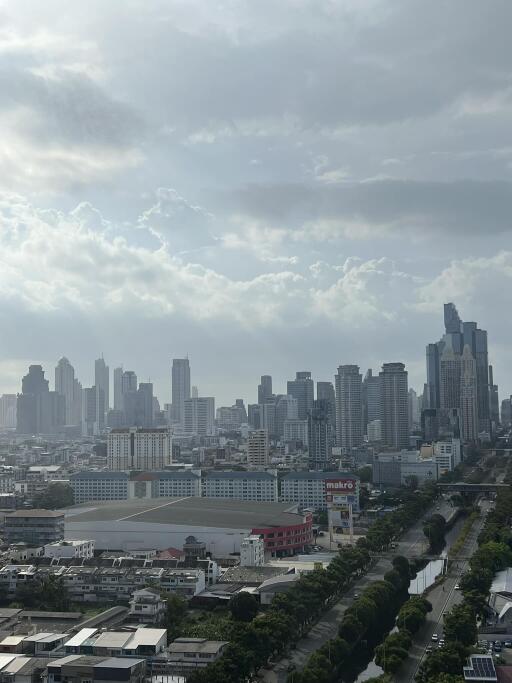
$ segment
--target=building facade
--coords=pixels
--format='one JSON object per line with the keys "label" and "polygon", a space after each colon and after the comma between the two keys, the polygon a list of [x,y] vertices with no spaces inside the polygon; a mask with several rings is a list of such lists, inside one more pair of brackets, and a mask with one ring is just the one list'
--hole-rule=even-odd
{"label": "building facade", "polygon": [[282,502],[296,503],[305,508],[313,510],[326,510],[328,502],[328,491],[331,484],[335,485],[335,490],[353,495],[358,499],[354,511],[359,509],[359,501],[360,481],[356,475],[337,471],[329,472],[292,472],[282,477],[281,498]]}
{"label": "building facade", "polygon": [[256,472],[224,471],[210,471],[202,477],[202,496],[209,498],[227,498],[247,501],[274,502],[278,500],[277,472],[263,471]]}
{"label": "building facade", "polygon": [[408,374],[403,363],[387,363],[382,366],[382,370],[379,374],[381,393],[380,415],[382,440],[384,444],[397,449],[408,448],[409,442],[408,397]]}
{"label": "building facade", "polygon": [[269,446],[268,431],[263,429],[253,431],[249,435],[248,442],[247,461],[249,466],[254,467],[264,467],[269,465]]}
{"label": "building facade", "polygon": [[336,419],[337,431],[336,440],[338,445],[342,447],[344,453],[348,453],[353,449],[358,447],[363,441],[362,387],[362,378],[357,365],[343,365],[338,367],[338,372],[335,378],[336,390],[336,404],[337,412]]}
{"label": "building facade", "polygon": [[59,511],[41,510],[34,509],[32,510],[20,510],[6,515],[4,522],[4,539],[7,544],[20,543],[25,543],[34,547],[41,547],[49,543],[59,541],[64,538],[64,513]]}
{"label": "building facade", "polygon": [[117,471],[140,470],[161,470],[172,463],[172,437],[169,429],[122,428],[111,431],[108,436],[107,447],[107,463],[110,470]]}

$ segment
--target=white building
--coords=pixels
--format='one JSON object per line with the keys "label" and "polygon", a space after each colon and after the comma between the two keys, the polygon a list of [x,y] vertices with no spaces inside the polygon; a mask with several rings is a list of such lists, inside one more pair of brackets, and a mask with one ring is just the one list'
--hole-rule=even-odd
{"label": "white building", "polygon": [[134,618],[138,621],[144,623],[159,623],[163,620],[166,610],[166,601],[162,599],[159,591],[151,588],[144,588],[133,592],[130,602],[130,608],[129,613],[130,617]]}
{"label": "white building", "polygon": [[104,501],[125,500],[128,498],[129,476],[126,472],[103,472],[83,471],[70,475],[69,484],[73,490],[75,504],[79,504],[90,501]]}
{"label": "white building", "polygon": [[209,498],[226,498],[247,501],[274,502],[278,501],[278,494],[277,475],[275,471],[242,472],[238,471],[211,471],[204,476],[202,482],[202,496]]}
{"label": "white building", "polygon": [[381,419],[375,419],[367,424],[367,434],[369,442],[376,442],[381,441],[382,437]]}
{"label": "white building", "polygon": [[108,434],[107,461],[109,470],[121,471],[136,470],[161,470],[172,463],[172,437],[169,429],[123,428],[121,429],[114,429]]}
{"label": "white building", "polygon": [[64,540],[44,545],[44,557],[57,558],[83,558],[88,559],[94,557],[94,552],[95,544],[94,540],[74,540],[64,541]]}
{"label": "white building", "polygon": [[461,463],[461,443],[460,439],[453,439],[449,441],[438,441],[433,444],[433,458],[439,469],[439,473],[441,474],[448,471],[452,471]]}
{"label": "white building", "polygon": [[215,401],[214,397],[196,397],[187,398],[183,403],[184,409],[184,430],[187,434],[203,436],[211,436],[215,434]]}
{"label": "white building", "polygon": [[300,441],[304,446],[308,446],[308,420],[302,420],[298,419],[287,419],[284,423],[284,434],[283,438],[285,442],[294,441]]}
{"label": "white building", "polygon": [[330,490],[335,491],[341,495],[353,495],[357,501],[353,508],[354,512],[358,511],[360,483],[358,477],[352,474],[340,472],[291,472],[282,478],[281,498],[282,502],[297,503],[306,508],[316,510],[325,510],[329,501]]}
{"label": "white building", "polygon": [[248,443],[248,465],[255,467],[266,467],[269,463],[269,447],[268,434],[267,430],[254,430],[249,436]]}
{"label": "white building", "polygon": [[240,562],[241,566],[263,566],[265,562],[264,541],[259,535],[250,535],[242,540],[240,548]]}

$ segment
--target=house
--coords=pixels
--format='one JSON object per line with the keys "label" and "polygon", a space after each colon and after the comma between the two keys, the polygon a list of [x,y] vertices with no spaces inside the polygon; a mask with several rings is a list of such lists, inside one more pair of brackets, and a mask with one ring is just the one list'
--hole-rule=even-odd
{"label": "house", "polygon": [[161,623],[164,618],[166,611],[166,601],[161,596],[159,591],[151,588],[145,588],[133,592],[130,602],[130,608],[129,615],[142,623]]}
{"label": "house", "polygon": [[169,646],[169,668],[172,673],[188,675],[194,670],[198,668],[203,668],[216,661],[223,653],[229,642],[223,641],[214,641],[198,638],[176,638]]}

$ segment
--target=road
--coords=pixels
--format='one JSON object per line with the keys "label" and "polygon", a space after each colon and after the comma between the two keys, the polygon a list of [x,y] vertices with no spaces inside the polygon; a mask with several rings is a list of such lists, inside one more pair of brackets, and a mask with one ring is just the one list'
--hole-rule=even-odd
{"label": "road", "polygon": [[[336,637],[339,625],[346,610],[353,603],[355,594],[361,592],[369,584],[382,579],[385,573],[392,568],[391,558],[380,558],[368,573],[361,577],[345,595],[328,611],[321,618],[303,638],[298,642],[296,647],[288,656],[281,659],[270,670],[262,669],[259,678],[267,683],[284,683],[288,675],[288,669],[292,665],[299,670],[303,668],[310,655],[319,648],[328,640]],[[404,534],[395,551],[397,555],[411,556],[420,555],[419,549],[424,548],[423,518]],[[453,509],[447,501],[441,501],[438,509],[434,506],[424,517],[437,513],[447,517],[452,513]]]}
{"label": "road", "polygon": [[[432,635],[437,634],[439,639],[443,636],[443,614],[448,611],[456,604],[462,601],[462,594],[454,588],[467,568],[468,561],[465,560],[453,563],[449,574],[443,583],[430,591],[427,596],[428,600],[432,603],[433,609],[431,613],[427,615],[427,621],[419,632],[415,636],[413,644],[409,651],[409,656],[393,679],[398,683],[405,683],[413,681],[423,659],[426,655],[426,648],[430,645],[435,646],[432,642]],[[477,539],[485,520],[485,515],[489,508],[489,501],[482,501],[483,514],[475,523],[464,544],[463,548],[460,553],[461,557],[470,557],[477,549]],[[447,535],[447,547],[456,540],[455,529]]]}

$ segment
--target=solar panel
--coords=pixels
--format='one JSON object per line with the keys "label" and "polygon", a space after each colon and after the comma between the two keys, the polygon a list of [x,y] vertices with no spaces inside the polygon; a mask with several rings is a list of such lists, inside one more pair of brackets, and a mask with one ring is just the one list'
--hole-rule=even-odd
{"label": "solar panel", "polygon": [[490,680],[496,680],[496,673],[493,661],[491,656],[473,656],[470,658],[471,664],[475,674],[479,677]]}

